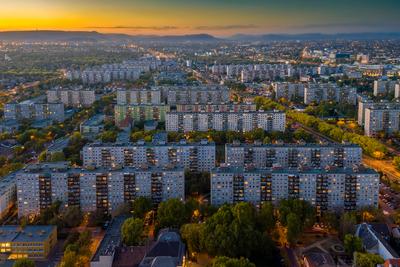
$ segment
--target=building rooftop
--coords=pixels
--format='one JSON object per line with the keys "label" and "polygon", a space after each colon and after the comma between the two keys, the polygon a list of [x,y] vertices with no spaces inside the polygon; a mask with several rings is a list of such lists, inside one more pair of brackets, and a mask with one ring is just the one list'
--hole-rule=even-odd
{"label": "building rooftop", "polygon": [[63,151],[64,148],[68,146],[69,141],[69,137],[62,137],[57,139],[48,147],[47,151],[50,153],[58,152]]}
{"label": "building rooftop", "polygon": [[10,224],[5,226],[0,226],[0,242],[42,242],[46,240],[50,236],[52,232],[56,230],[56,226],[50,225],[29,225],[23,228],[19,226],[15,225],[11,226]]}
{"label": "building rooftop", "polygon": [[104,115],[102,114],[97,114],[93,116],[82,123],[82,126],[96,126],[102,124],[104,119]]}
{"label": "building rooftop", "polygon": [[184,139],[179,142],[166,142],[162,141],[158,142],[146,142],[143,140],[139,140],[139,141],[135,143],[131,142],[123,142],[107,143],[99,142],[91,143],[85,146],[86,147],[112,147],[141,146],[146,146],[150,147],[159,146],[208,146],[215,146],[215,143],[204,139],[199,142],[195,142],[189,143],[185,140]]}
{"label": "building rooftop", "polygon": [[122,238],[121,237],[121,227],[123,223],[127,217],[123,216],[116,216],[111,222],[106,231],[105,235],[100,243],[98,248],[91,261],[99,261],[101,255],[102,256],[110,256],[114,255],[116,248],[120,246]]}

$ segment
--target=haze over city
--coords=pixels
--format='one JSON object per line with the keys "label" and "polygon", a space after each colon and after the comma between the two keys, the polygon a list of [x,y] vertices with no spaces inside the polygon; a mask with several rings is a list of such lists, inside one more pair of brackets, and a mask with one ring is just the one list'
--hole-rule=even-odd
{"label": "haze over city", "polygon": [[319,32],[323,33],[354,32],[388,32],[397,31],[400,26],[398,15],[400,7],[400,2],[395,0],[384,0],[380,1],[368,0],[339,0],[333,1],[309,0],[305,1],[291,0],[283,1],[261,0],[205,0],[201,1],[189,0],[116,0],[112,1],[104,0],[16,0],[10,1],[2,0],[0,12],[0,30],[94,30],[99,32],[137,34],[157,34],[161,35],[180,34],[207,33],[219,36],[225,36],[240,33],[302,33]]}

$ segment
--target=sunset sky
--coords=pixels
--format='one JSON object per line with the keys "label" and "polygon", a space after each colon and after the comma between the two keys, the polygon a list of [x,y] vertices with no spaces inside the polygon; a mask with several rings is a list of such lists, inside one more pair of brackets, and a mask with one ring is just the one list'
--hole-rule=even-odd
{"label": "sunset sky", "polygon": [[13,30],[95,30],[101,32],[113,32],[133,34],[155,34],[164,35],[175,34],[208,33],[219,36],[224,36],[239,33],[300,33],[319,32],[326,33],[349,32],[381,32],[400,31],[400,0],[277,0],[198,0],[86,0],[0,0],[0,31]]}

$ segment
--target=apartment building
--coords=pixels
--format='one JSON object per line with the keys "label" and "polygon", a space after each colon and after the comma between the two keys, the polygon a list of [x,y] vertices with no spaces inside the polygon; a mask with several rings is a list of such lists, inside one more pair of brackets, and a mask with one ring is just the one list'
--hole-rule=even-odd
{"label": "apartment building", "polygon": [[14,205],[16,201],[16,183],[15,176],[17,172],[12,172],[0,180],[0,219],[3,219]]}
{"label": "apartment building", "polygon": [[356,88],[345,86],[341,87],[335,83],[309,83],[305,86],[304,93],[304,104],[310,104],[314,102],[328,101],[332,101],[340,103],[346,103],[350,104],[355,105],[357,101],[357,92]]}
{"label": "apartment building", "polygon": [[55,163],[46,163],[30,165],[16,175],[17,184],[18,212],[18,217],[29,216],[37,216],[42,210],[47,208],[56,201],[61,201],[63,206],[76,206],[80,207],[82,211],[87,212],[99,210],[109,214],[123,204],[133,200],[137,197],[143,196],[151,198],[155,204],[173,198],[184,199],[184,170],[181,168],[163,168],[155,167],[138,169],[140,168],[129,167],[117,169],[102,168],[94,169],[85,169],[69,167],[66,162],[59,162]]}
{"label": "apartment building", "polygon": [[174,132],[206,131],[210,130],[223,131],[236,131],[245,132],[260,128],[266,131],[284,131],[286,126],[286,116],[284,112],[275,110],[273,111],[256,111],[234,112],[166,112],[166,130]]}
{"label": "apartment building", "polygon": [[84,146],[82,150],[83,165],[87,167],[91,166],[107,168],[117,166],[135,167],[152,166],[162,167],[165,166],[176,166],[195,171],[208,171],[215,167],[215,143],[205,140],[195,143],[188,143],[183,140],[181,142],[175,143],[169,143],[162,141],[158,141],[146,144],[143,140],[136,143],[95,143]]}
{"label": "apartment building", "polygon": [[34,260],[45,260],[57,243],[57,227],[53,225],[28,225],[22,228],[20,225],[4,225],[0,227],[0,254],[3,258],[7,258],[10,260],[14,260],[22,258],[28,258]]}
{"label": "apartment building", "polygon": [[380,96],[394,94],[395,92],[395,88],[398,87],[399,87],[399,85],[398,81],[394,81],[381,79],[379,80],[375,80],[373,86],[373,95],[376,96]]}
{"label": "apartment building", "polygon": [[44,120],[48,120],[60,122],[64,121],[64,107],[63,103],[47,103],[41,98],[36,98],[17,103],[18,102],[12,102],[5,104],[4,109],[4,120],[10,120],[19,121],[25,119],[37,121]]}
{"label": "apartment building", "polygon": [[161,90],[157,88],[150,88],[152,89],[144,88],[141,88],[137,89],[117,89],[117,104],[120,105],[135,105],[146,104],[159,105],[162,103],[161,100]]}
{"label": "apartment building", "polygon": [[175,111],[180,112],[235,112],[256,111],[257,109],[256,104],[252,103],[223,103],[221,104],[186,104],[188,105],[183,104],[179,104],[175,106]]}
{"label": "apartment building", "polygon": [[121,63],[110,64],[106,64],[89,68],[82,70],[69,70],[65,72],[64,77],[69,80],[79,80],[84,84],[107,83],[113,81],[125,80],[132,81],[137,80],[141,74],[158,68],[161,63],[158,59],[154,58],[147,57],[136,60],[128,60]]}
{"label": "apartment building", "polygon": [[115,118],[115,122],[117,126],[123,127],[127,124],[132,124],[136,123],[150,120],[154,120],[160,122],[164,122],[166,118],[166,114],[170,109],[170,105],[158,104],[134,104],[136,105],[130,104],[132,105],[115,105],[114,107],[115,115],[114,113]]}
{"label": "apartment building", "polygon": [[302,101],[304,100],[304,93],[305,87],[303,83],[291,83],[285,82],[283,83],[273,83],[273,88],[275,95],[275,99],[280,100],[278,99],[284,98],[288,100],[292,100],[299,99]]}
{"label": "apartment building", "polygon": [[228,87],[219,85],[201,85],[199,86],[161,86],[157,87],[162,93],[162,101],[169,105],[188,104],[215,104],[228,103],[230,100],[230,93]]}
{"label": "apartment building", "polygon": [[56,87],[46,92],[47,96],[47,103],[62,103],[68,107],[90,107],[96,100],[95,90],[81,87],[67,88]]}
{"label": "apartment building", "polygon": [[343,168],[344,167],[349,168],[361,164],[362,156],[362,150],[358,145],[350,144],[265,144],[258,142],[252,144],[248,144],[237,142],[225,145],[225,161],[228,166],[237,167],[242,167],[251,166],[257,168],[269,168],[273,167],[290,168],[308,167],[313,168],[324,168],[332,166]]}
{"label": "apartment building", "polygon": [[96,114],[80,124],[80,132],[82,136],[88,139],[95,139],[99,134],[103,132],[104,128],[104,120],[105,116],[102,114]]}
{"label": "apartment building", "polygon": [[216,205],[221,205],[225,203],[234,203],[243,201],[250,202],[256,205],[265,202],[271,202],[276,203],[283,199],[291,198],[304,200],[309,202],[316,207],[318,211],[333,210],[337,209],[342,210],[353,210],[363,207],[378,207],[379,183],[379,174],[372,169],[358,168],[310,169],[299,170],[295,169],[255,169],[231,168],[218,168],[211,171],[211,204]]}
{"label": "apartment building", "polygon": [[365,109],[364,130],[364,134],[368,136],[376,136],[380,133],[391,135],[396,132],[400,131],[400,106],[398,105],[393,106],[387,105],[374,105]]}

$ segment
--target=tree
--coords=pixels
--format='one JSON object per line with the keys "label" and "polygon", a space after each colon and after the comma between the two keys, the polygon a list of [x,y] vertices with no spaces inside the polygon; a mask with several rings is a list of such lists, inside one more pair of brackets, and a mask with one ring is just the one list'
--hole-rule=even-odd
{"label": "tree", "polygon": [[361,252],[363,248],[362,241],[360,238],[351,234],[346,234],[344,240],[344,246],[346,253],[351,254],[351,255],[355,252]]}
{"label": "tree", "polygon": [[355,255],[355,264],[353,264],[357,267],[374,267],[378,265],[379,264],[383,264],[384,262],[383,258],[382,258],[378,255],[375,254],[365,253],[356,252]]}
{"label": "tree", "polygon": [[340,219],[340,235],[344,240],[345,235],[348,234],[353,234],[354,232],[354,227],[357,223],[357,221],[356,214],[352,212],[347,212],[343,214]]}
{"label": "tree", "polygon": [[293,199],[283,199],[279,204],[279,219],[283,226],[287,226],[287,220],[290,213],[296,214],[298,217],[302,232],[305,228],[310,227],[314,224],[315,220],[315,210],[309,202],[303,200]]}
{"label": "tree", "polygon": [[264,203],[263,203],[257,217],[257,222],[259,227],[262,231],[266,231],[270,232],[275,226],[276,222],[276,218],[274,212],[274,208],[272,204],[267,202],[266,202]]}
{"label": "tree", "polygon": [[241,258],[239,259],[226,257],[222,256],[223,257],[217,257],[212,261],[211,266],[212,267],[255,267],[256,265],[252,263],[247,259],[245,258]]}
{"label": "tree", "polygon": [[124,221],[124,222],[122,226],[121,231],[123,241],[126,245],[131,246],[137,245],[140,243],[144,229],[143,222],[141,219],[137,218],[129,218]]}
{"label": "tree", "polygon": [[289,243],[289,244],[294,245],[297,241],[302,232],[302,224],[297,214],[293,213],[289,213],[286,220],[287,220],[287,239]]}
{"label": "tree", "polygon": [[202,251],[202,245],[203,231],[204,229],[203,224],[192,223],[194,224],[186,224],[181,227],[180,231],[182,238],[186,243],[188,248],[189,254],[190,255],[194,254],[192,253],[197,253]]}
{"label": "tree", "polygon": [[178,199],[169,199],[168,201],[164,202],[161,203],[158,208],[157,215],[157,220],[160,228],[168,227],[171,227],[180,228],[184,223],[188,221],[188,217],[184,203]]}
{"label": "tree", "polygon": [[32,260],[24,258],[25,259],[19,259],[14,262],[13,267],[34,267],[36,266],[34,262]]}
{"label": "tree", "polygon": [[144,218],[145,214],[151,210],[153,206],[152,202],[150,198],[143,197],[139,197],[133,201],[132,206],[132,212],[135,218]]}
{"label": "tree", "polygon": [[74,227],[79,226],[83,219],[83,215],[79,207],[75,206],[69,206],[64,212],[62,215],[63,220],[66,226],[69,227]]}
{"label": "tree", "polygon": [[100,137],[102,141],[103,142],[107,143],[108,142],[115,142],[118,134],[116,131],[104,131],[101,135],[100,133]]}
{"label": "tree", "polygon": [[55,152],[51,154],[51,162],[64,161],[65,161],[65,157],[64,153],[60,151],[61,152]]}

